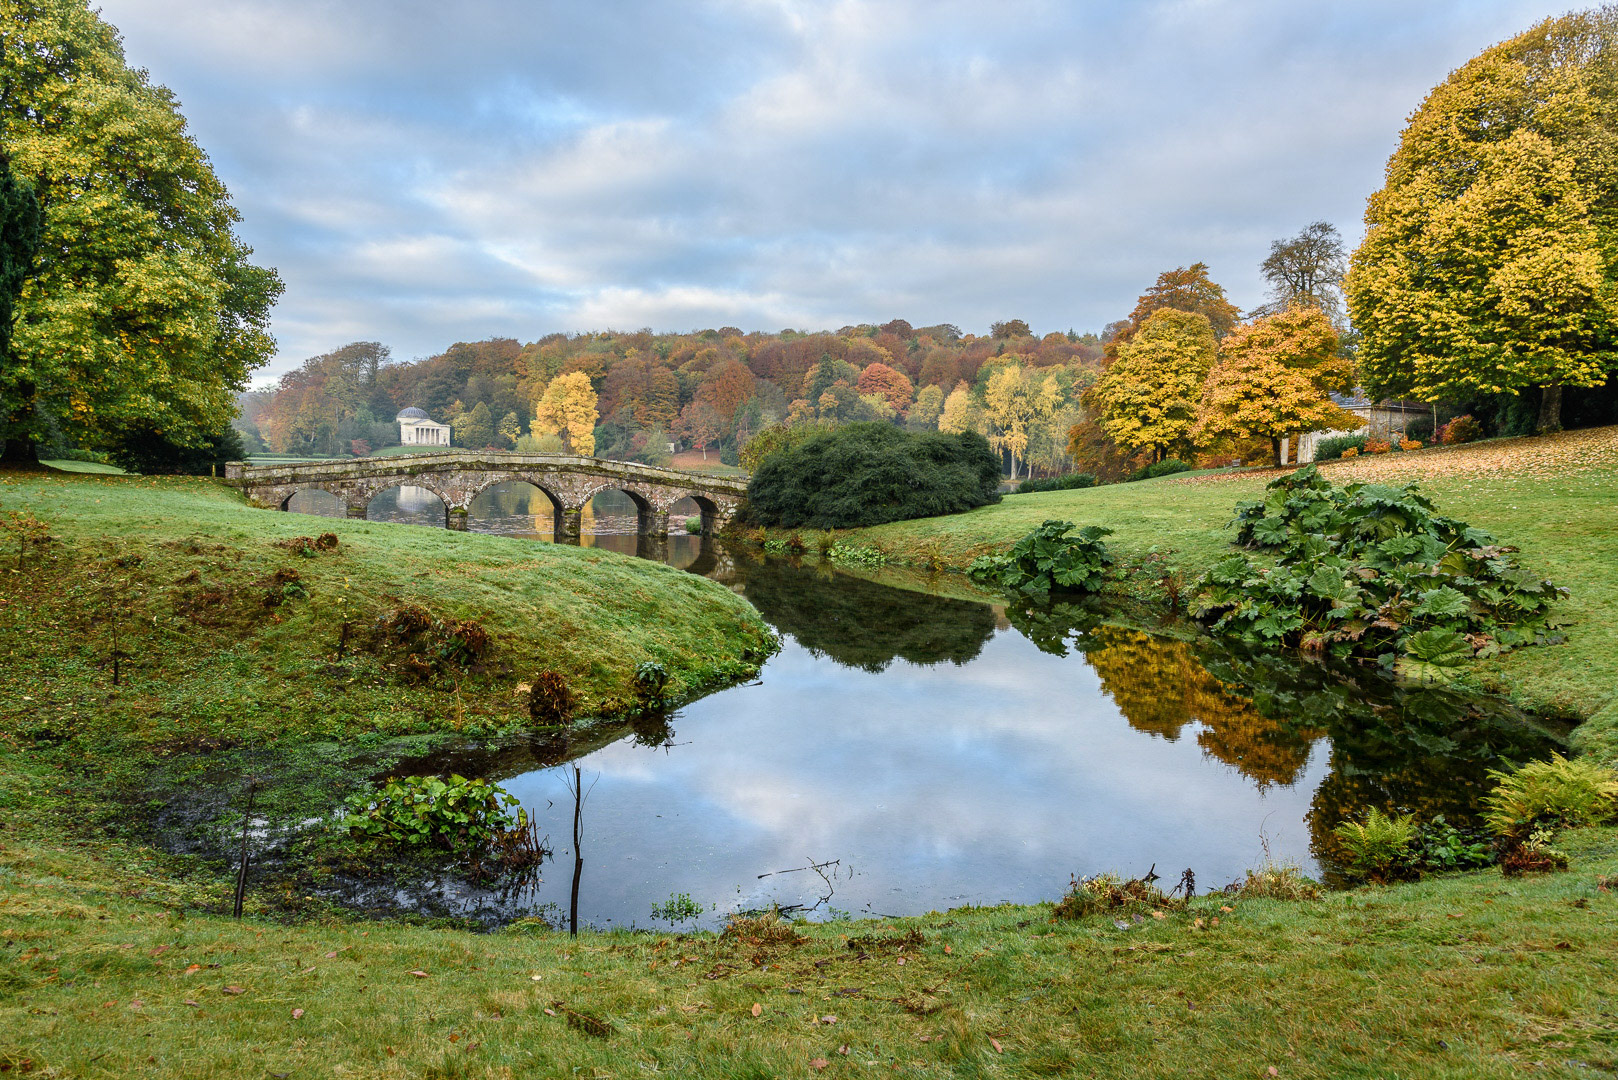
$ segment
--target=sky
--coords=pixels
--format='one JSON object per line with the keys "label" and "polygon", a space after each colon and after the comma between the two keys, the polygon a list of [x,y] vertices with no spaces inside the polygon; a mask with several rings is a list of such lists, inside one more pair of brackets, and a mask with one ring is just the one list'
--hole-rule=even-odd
{"label": "sky", "polygon": [[605,330],[826,329],[898,318],[985,333],[993,320],[1024,318],[1036,332],[1096,330],[1126,314],[1160,271],[1203,260],[1239,307],[1265,299],[1258,267],[1274,240],[1326,219],[1357,243],[1365,198],[1377,188],[1404,121],[1434,85],[1480,50],[1566,9],[1566,0],[1089,0],[1085,2],[905,0],[615,0],[611,3],[481,0],[101,0],[102,15],[123,33],[129,62],[170,88],[243,215],[238,233],[287,284],[272,323],[280,351],[259,382],[352,340],[381,340],[402,361],[438,353],[455,341]]}

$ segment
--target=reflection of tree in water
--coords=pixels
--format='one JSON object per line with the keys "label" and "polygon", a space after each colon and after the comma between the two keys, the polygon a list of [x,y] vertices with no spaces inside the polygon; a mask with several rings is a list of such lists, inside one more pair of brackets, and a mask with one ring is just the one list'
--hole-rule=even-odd
{"label": "reflection of tree in water", "polygon": [[1043,650],[1064,656],[1070,647],[1082,651],[1132,728],[1173,741],[1190,721],[1200,725],[1196,740],[1205,753],[1232,766],[1260,784],[1290,784],[1300,776],[1313,744],[1323,736],[1331,738],[1329,773],[1314,794],[1308,818],[1314,853],[1325,863],[1339,862],[1333,828],[1343,820],[1361,818],[1370,807],[1460,822],[1473,818],[1488,787],[1486,770],[1548,755],[1555,741],[1498,700],[1461,695],[1440,688],[1401,686],[1365,667],[1330,668],[1291,652],[1252,652],[1232,649],[1206,636],[1183,642],[1105,623],[1106,615],[1093,605],[1057,603],[1039,609],[1015,604],[1006,612],[1013,625]]}
{"label": "reflection of tree in water", "polygon": [[768,622],[818,656],[826,656],[843,665],[880,673],[897,657],[919,664],[964,663],[976,657],[995,629],[993,610],[987,605],[894,588],[844,574],[825,573],[784,559],[745,561],[737,559],[737,575],[743,582],[743,594]]}
{"label": "reflection of tree in water", "polygon": [[1206,671],[1188,642],[1152,637],[1140,631],[1101,625],[1079,641],[1080,648],[1131,727],[1175,742],[1186,723],[1196,722],[1202,725],[1196,740],[1205,753],[1236,768],[1261,786],[1294,783],[1307,762],[1310,748],[1321,733],[1316,729],[1293,727],[1261,714],[1250,700],[1237,695]]}

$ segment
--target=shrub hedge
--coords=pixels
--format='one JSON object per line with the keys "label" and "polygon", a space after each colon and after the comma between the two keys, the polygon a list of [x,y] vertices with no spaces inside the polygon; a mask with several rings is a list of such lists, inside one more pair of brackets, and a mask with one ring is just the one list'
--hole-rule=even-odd
{"label": "shrub hedge", "polygon": [[1089,488],[1097,485],[1098,479],[1093,473],[1072,473],[1041,479],[1028,478],[1020,483],[1015,493],[1020,494],[1035,492]]}
{"label": "shrub hedge", "polygon": [[789,528],[806,527],[822,529],[863,527],[894,521],[959,512],[999,500],[1000,462],[982,435],[971,433],[908,432],[880,421],[850,424],[818,434],[768,455],[760,463],[748,486],[748,517],[757,524]]}

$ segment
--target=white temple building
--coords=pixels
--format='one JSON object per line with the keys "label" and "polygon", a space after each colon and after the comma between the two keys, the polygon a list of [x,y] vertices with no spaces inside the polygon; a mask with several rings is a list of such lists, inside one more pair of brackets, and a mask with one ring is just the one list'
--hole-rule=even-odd
{"label": "white temple building", "polygon": [[447,447],[451,445],[451,428],[447,425],[440,424],[431,420],[423,410],[413,407],[408,407],[398,413],[396,418],[400,426],[400,441],[403,446],[428,446]]}

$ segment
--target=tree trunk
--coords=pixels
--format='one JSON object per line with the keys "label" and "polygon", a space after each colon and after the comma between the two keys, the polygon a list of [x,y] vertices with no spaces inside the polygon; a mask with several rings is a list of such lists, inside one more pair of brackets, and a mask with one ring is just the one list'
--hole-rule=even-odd
{"label": "tree trunk", "polygon": [[1281,467],[1281,439],[1274,437],[1271,438],[1272,450],[1272,464],[1276,467]]}
{"label": "tree trunk", "polygon": [[1542,387],[1542,398],[1536,430],[1537,435],[1562,431],[1561,414],[1562,386],[1558,384],[1551,384]]}
{"label": "tree trunk", "polygon": [[20,437],[5,440],[3,453],[0,453],[0,471],[43,471],[44,467],[40,464],[37,454],[37,448],[31,439]]}

